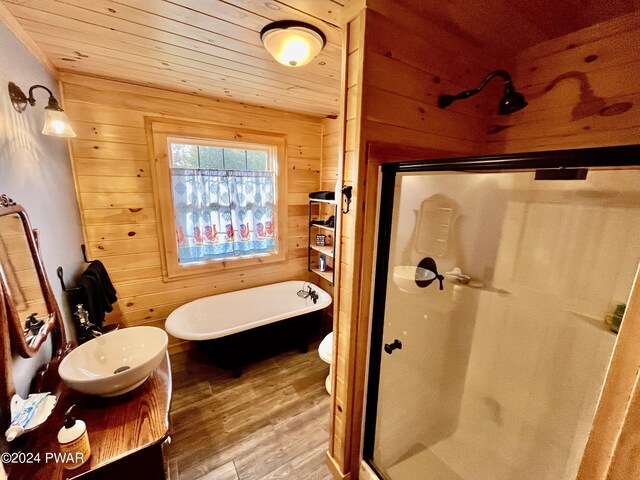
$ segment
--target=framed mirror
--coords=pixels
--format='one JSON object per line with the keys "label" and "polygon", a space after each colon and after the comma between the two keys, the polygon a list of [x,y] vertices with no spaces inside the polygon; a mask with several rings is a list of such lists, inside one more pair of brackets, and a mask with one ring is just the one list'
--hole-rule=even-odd
{"label": "framed mirror", "polygon": [[4,307],[11,345],[11,350],[26,358],[34,356],[51,333],[53,352],[57,351],[65,340],[64,327],[58,306],[49,284],[39,253],[36,237],[31,227],[25,210],[4,194],[0,196],[0,282],[4,295]]}

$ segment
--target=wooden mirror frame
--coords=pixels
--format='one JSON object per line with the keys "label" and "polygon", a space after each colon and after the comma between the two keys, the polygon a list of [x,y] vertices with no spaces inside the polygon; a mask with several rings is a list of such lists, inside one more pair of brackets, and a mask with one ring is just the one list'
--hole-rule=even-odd
{"label": "wooden mirror frame", "polygon": [[11,344],[8,340],[10,336],[8,321],[4,299],[4,292],[0,287],[0,338],[4,340],[0,343],[0,358],[2,362],[2,373],[0,376],[0,423],[4,429],[9,424],[11,419],[10,405],[10,401],[15,393],[15,388],[11,366],[12,362]]}
{"label": "wooden mirror frame", "polygon": [[59,308],[48,281],[39,251],[36,238],[25,209],[3,193],[0,197],[0,218],[9,215],[16,215],[20,218],[43,295],[47,309],[48,318],[38,334],[37,338],[30,345],[26,342],[23,331],[23,322],[18,313],[7,278],[4,265],[0,262],[0,286],[3,292],[4,301],[3,310],[9,335],[9,339],[5,339],[5,343],[10,339],[11,345],[11,351],[18,353],[22,357],[27,358],[35,356],[50,334],[52,338],[52,350],[54,354],[65,342],[65,335],[63,323]]}

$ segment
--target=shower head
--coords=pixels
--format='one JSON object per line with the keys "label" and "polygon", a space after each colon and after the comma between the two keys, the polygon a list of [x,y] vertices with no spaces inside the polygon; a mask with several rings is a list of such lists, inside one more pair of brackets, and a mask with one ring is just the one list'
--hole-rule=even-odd
{"label": "shower head", "polygon": [[514,90],[511,84],[509,88],[506,81],[505,84],[505,93],[502,99],[500,100],[498,110],[498,115],[507,115],[518,111],[522,109],[528,105],[528,102],[526,102],[524,95]]}
{"label": "shower head", "polygon": [[439,108],[443,109],[448,107],[455,101],[468,98],[475,95],[484,89],[484,88],[491,79],[498,76],[504,78],[504,95],[499,103],[498,112],[499,115],[507,115],[523,109],[528,104],[525,99],[524,95],[514,89],[510,74],[504,70],[496,70],[488,75],[477,88],[471,90],[467,90],[455,95],[444,94],[439,96],[438,101]]}

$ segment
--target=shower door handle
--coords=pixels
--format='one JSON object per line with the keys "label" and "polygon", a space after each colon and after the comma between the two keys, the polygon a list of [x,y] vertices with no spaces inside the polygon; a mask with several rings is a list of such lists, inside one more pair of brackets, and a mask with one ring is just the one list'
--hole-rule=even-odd
{"label": "shower door handle", "polygon": [[392,354],[395,349],[402,349],[402,343],[399,339],[395,339],[393,343],[384,345],[384,349],[387,354]]}

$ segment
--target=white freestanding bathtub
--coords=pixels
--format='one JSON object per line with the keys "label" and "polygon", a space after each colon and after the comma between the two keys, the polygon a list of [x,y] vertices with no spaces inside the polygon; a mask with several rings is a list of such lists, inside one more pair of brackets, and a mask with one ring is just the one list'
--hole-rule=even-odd
{"label": "white freestanding bathtub", "polygon": [[[288,281],[279,283],[211,296],[192,301],[178,308],[169,315],[165,323],[165,331],[178,338],[188,340],[209,340],[223,337],[272,323],[323,309],[332,303],[332,297],[313,283],[301,281]],[[303,289],[307,291],[309,287],[319,295],[315,304],[310,296],[302,298],[296,293]]]}

